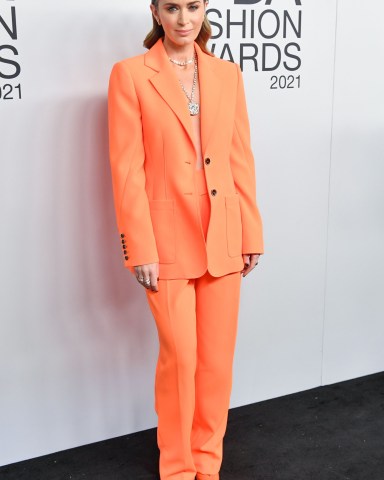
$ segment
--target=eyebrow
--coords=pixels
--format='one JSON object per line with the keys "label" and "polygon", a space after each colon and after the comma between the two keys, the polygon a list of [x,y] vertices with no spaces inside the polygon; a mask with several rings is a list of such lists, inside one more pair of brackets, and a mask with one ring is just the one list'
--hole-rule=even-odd
{"label": "eyebrow", "polygon": [[[162,5],[164,6],[176,6],[179,4],[172,2],[168,2],[164,4]],[[200,0],[195,0],[187,3],[188,6],[192,4],[199,3],[201,3]]]}

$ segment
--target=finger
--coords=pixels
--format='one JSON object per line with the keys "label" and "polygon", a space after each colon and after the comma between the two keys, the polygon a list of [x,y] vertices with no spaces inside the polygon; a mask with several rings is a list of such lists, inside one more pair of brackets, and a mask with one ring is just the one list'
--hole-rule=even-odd
{"label": "finger", "polygon": [[157,269],[155,268],[150,271],[150,287],[152,291],[158,291],[157,274]]}
{"label": "finger", "polygon": [[251,255],[250,262],[250,266],[252,270],[256,265],[258,261],[258,260],[257,256]]}
{"label": "finger", "polygon": [[244,277],[250,272],[251,268],[251,267],[250,263],[245,263],[243,268],[242,273]]}
{"label": "finger", "polygon": [[260,258],[260,254],[253,254],[252,256],[254,259],[255,266],[258,265],[259,260]]}
{"label": "finger", "polygon": [[144,274],[143,274],[141,266],[136,266],[135,269],[136,279],[141,285],[144,279]]}
{"label": "finger", "polygon": [[143,277],[143,281],[141,282],[144,287],[148,289],[151,285],[150,275],[150,271],[148,267],[147,266],[143,266],[142,269]]}
{"label": "finger", "polygon": [[137,275],[136,277],[138,282],[145,288],[151,287],[150,286],[150,282],[149,275],[146,270],[145,267],[139,266],[137,269]]}
{"label": "finger", "polygon": [[143,281],[143,286],[147,289],[151,289],[151,282],[150,277],[145,277]]}
{"label": "finger", "polygon": [[248,254],[244,254],[242,255],[243,257],[244,267],[242,271],[243,272],[249,267],[250,263],[250,255]]}

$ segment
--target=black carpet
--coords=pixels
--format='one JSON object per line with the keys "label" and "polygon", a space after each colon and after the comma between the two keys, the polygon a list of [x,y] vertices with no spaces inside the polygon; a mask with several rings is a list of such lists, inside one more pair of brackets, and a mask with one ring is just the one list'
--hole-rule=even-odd
{"label": "black carpet", "polygon": [[[227,430],[224,442],[224,458],[221,471],[221,480],[384,480],[384,372],[285,396],[230,410]],[[158,480],[158,451],[156,441],[156,428],[64,451],[9,465],[0,468],[0,480],[78,480],[82,479],[103,480]]]}

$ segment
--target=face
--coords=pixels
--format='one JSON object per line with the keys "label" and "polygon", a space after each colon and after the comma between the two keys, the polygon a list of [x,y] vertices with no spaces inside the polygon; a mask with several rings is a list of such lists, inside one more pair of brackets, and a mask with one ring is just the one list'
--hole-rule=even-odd
{"label": "face", "polygon": [[205,11],[209,1],[201,0],[159,0],[157,9],[154,5],[151,5],[151,10],[157,21],[160,21],[163,27],[165,35],[171,42],[179,46],[183,46],[192,42],[196,39],[199,34],[204,19]]}

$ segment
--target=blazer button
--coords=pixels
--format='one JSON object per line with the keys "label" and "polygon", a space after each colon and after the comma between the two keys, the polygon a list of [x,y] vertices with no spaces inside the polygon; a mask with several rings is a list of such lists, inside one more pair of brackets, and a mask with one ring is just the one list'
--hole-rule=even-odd
{"label": "blazer button", "polygon": [[210,158],[206,158],[205,160],[205,164],[209,165],[211,161]]}
{"label": "blazer button", "polygon": [[127,260],[130,258],[127,256],[124,257],[126,261]]}
{"label": "blazer button", "polygon": [[217,190],[216,189],[212,189],[211,191],[211,195],[214,196],[217,194]]}

